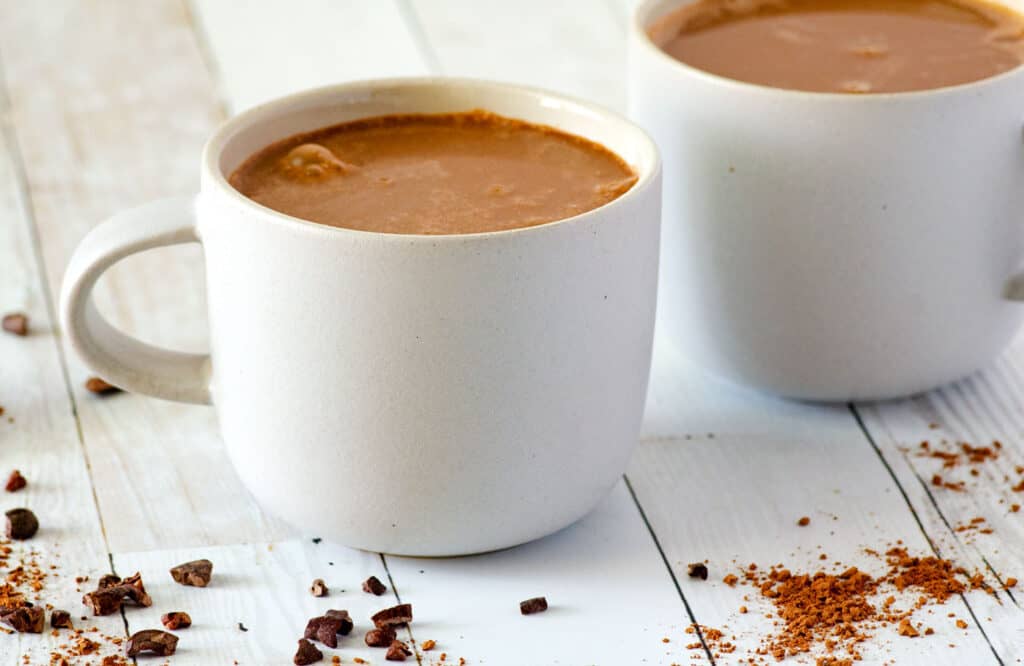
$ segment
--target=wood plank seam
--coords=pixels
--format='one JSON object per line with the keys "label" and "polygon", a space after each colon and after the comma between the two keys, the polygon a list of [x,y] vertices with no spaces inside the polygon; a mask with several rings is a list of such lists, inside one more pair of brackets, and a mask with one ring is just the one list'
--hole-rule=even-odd
{"label": "wood plank seam", "polygon": [[428,35],[416,10],[409,0],[395,0],[400,15],[415,43],[417,50],[431,74],[440,76],[444,74],[444,70],[436,51],[431,44]]}
{"label": "wood plank seam", "polygon": [[223,74],[213,53],[208,32],[199,17],[200,15],[194,5],[194,0],[181,0],[183,12],[187,23],[191,29],[203,64],[213,84],[215,94],[213,99],[218,106],[220,119],[227,118],[230,114],[230,106],[224,82]]}
{"label": "wood plank seam", "polygon": [[[124,604],[122,604],[119,610],[126,637],[130,637],[131,633],[129,622],[126,612],[126,608]],[[116,566],[114,562],[114,557],[112,553],[108,552],[108,559],[110,566],[110,572],[116,576],[119,576],[116,570]]]}
{"label": "wood plank seam", "polygon": [[46,270],[40,237],[32,204],[31,190],[28,180],[23,157],[13,124],[13,115],[10,102],[10,94],[2,56],[0,56],[0,133],[7,146],[15,177],[15,187],[31,241],[33,255],[47,313],[52,325],[52,340],[55,347],[78,442],[89,479],[91,495],[97,515],[104,546],[109,558],[111,550],[95,487],[92,466],[85,443],[66,355],[61,339],[61,333],[52,291]]}
{"label": "wood plank seam", "polygon": [[[915,477],[920,484],[923,491],[950,534],[960,545],[966,549],[970,546],[959,538],[958,534],[953,526],[942,511],[930,487],[928,481],[915,472]],[[1020,607],[1014,599],[1010,590],[1005,588],[1005,584],[1001,576],[989,562],[987,558],[983,555],[975,548],[976,551],[989,572],[1004,589],[1002,590],[1008,595],[1015,606]],[[993,595],[1001,602],[1000,595],[1000,590],[992,590]],[[936,548],[936,555],[939,555],[940,549]]]}
{"label": "wood plank seam", "polygon": [[[378,553],[380,559],[388,579],[393,594],[398,604],[403,604],[400,593],[388,564],[386,556],[382,553]],[[408,640],[413,649],[413,653],[417,661],[417,664],[422,665],[422,657],[421,652],[414,638],[412,627],[412,623],[405,625],[405,631],[408,636]]]}
{"label": "wood plank seam", "polygon": [[[921,519],[896,474],[867,427],[854,403],[848,403],[848,407],[861,430],[878,457],[903,498],[907,506],[935,556],[942,558],[941,550],[927,532]],[[1004,662],[986,632],[981,622],[967,598],[965,593],[959,594],[972,619],[999,665],[1004,666]],[[926,493],[931,500],[943,522],[957,540],[956,534],[936,503],[925,481],[918,476],[915,469],[914,474],[923,485]]]}
{"label": "wood plank seam", "polygon": [[702,626],[697,622],[696,617],[682,589],[666,554],[639,500],[627,475],[622,475],[627,489],[654,544],[670,577],[679,597],[682,601],[690,622],[694,629],[706,656],[712,666],[716,664],[713,654],[703,634]]}

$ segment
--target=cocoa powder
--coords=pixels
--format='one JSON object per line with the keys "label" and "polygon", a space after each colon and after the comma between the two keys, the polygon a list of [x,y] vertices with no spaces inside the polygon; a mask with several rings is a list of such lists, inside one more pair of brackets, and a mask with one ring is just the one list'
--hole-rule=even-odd
{"label": "cocoa powder", "polygon": [[[817,666],[847,666],[863,660],[861,649],[881,627],[889,627],[904,639],[919,639],[935,634],[935,630],[915,620],[915,613],[926,606],[944,604],[952,597],[977,589],[991,592],[981,573],[971,573],[940,557],[911,555],[901,543],[887,549],[884,555],[873,549],[865,549],[866,554],[881,561],[882,573],[873,573],[853,566],[829,571],[795,572],[781,565],[762,567],[751,564],[725,577],[724,582],[731,587],[745,586],[754,588],[773,611],[762,615],[774,621],[774,630],[761,638],[757,647],[752,649],[744,663],[763,664],[799,655],[814,654]],[[735,638],[726,636],[721,628],[692,625],[686,632],[694,635],[698,629],[703,639],[685,645],[690,650],[703,650],[706,645],[715,657],[735,651]],[[739,607],[740,616],[751,612],[745,604]],[[743,595],[743,601],[749,603],[749,595]]]}

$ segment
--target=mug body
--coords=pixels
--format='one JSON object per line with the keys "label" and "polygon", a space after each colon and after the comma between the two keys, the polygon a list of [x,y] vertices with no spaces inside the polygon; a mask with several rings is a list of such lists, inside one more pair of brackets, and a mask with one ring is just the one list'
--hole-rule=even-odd
{"label": "mug body", "polygon": [[789,397],[832,401],[894,397],[918,392],[958,378],[988,363],[1007,345],[1019,327],[1024,310],[1004,294],[1021,261],[1024,214],[1024,68],[971,84],[922,92],[868,95],[795,92],[728,80],[685,65],[657,49],[646,29],[683,2],[662,0],[643,3],[635,16],[630,46],[630,103],[632,116],[651,133],[663,153],[665,184],[659,327],[681,353],[724,377]]}
{"label": "mug body", "polygon": [[[660,204],[660,167],[654,145],[638,127],[604,110],[531,89],[475,81],[412,79],[349,84],[293,96],[255,109],[227,123],[207,145],[197,223],[206,255],[214,401],[229,454],[244,483],[268,510],[307,530],[351,546],[397,554],[454,555],[504,548],[551,533],[586,514],[621,477],[638,437],[646,391],[655,312]],[[505,232],[440,236],[391,235],[334,228],[292,218],[256,204],[232,189],[224,178],[253,151],[292,134],[363,117],[396,113],[465,111],[475,107],[582,135],[615,151],[636,169],[640,179],[630,192],[603,207],[571,219]]]}

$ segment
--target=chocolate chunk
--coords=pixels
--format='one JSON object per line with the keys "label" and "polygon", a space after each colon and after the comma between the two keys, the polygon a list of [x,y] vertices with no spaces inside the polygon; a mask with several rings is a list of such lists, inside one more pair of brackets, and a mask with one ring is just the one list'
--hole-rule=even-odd
{"label": "chocolate chunk", "polygon": [[708,570],[705,564],[700,562],[695,563],[688,564],[688,576],[692,578],[698,578],[702,580],[707,580],[708,576]]}
{"label": "chocolate chunk", "polygon": [[211,578],[213,565],[211,561],[204,559],[189,562],[173,567],[170,571],[172,578],[180,584],[188,586],[205,587],[209,582]]}
{"label": "chocolate chunk", "polygon": [[[325,615],[312,618],[308,621],[304,633],[304,639],[314,639],[332,648],[337,648],[337,634],[342,633],[343,621],[340,617],[330,617]],[[351,630],[351,625],[347,629]],[[349,619],[349,626],[351,622]]]}
{"label": "chocolate chunk", "polygon": [[39,526],[38,519],[32,511],[26,508],[17,508],[6,511],[6,536],[11,539],[22,540],[28,539],[32,537],[37,533]]}
{"label": "chocolate chunk", "polygon": [[393,628],[385,626],[381,628],[372,629],[367,632],[364,639],[367,646],[374,647],[388,647],[396,638],[396,633]]}
{"label": "chocolate chunk", "polygon": [[125,653],[127,657],[135,657],[144,652],[150,652],[158,656],[169,656],[175,653],[179,637],[164,631],[151,629],[139,631],[132,635],[125,644]]}
{"label": "chocolate chunk", "polygon": [[9,626],[19,633],[42,633],[45,621],[45,613],[43,607],[29,606],[24,607],[0,609],[0,622]]}
{"label": "chocolate chunk", "polygon": [[343,635],[347,635],[352,631],[354,624],[347,610],[328,610],[325,614],[326,617],[338,620],[342,623],[337,633]]}
{"label": "chocolate chunk", "polygon": [[56,609],[51,612],[50,625],[54,628],[64,628],[73,629],[73,623],[69,612],[64,610]]}
{"label": "chocolate chunk", "polygon": [[337,637],[340,632],[342,622],[337,619],[324,617],[322,621],[319,625],[316,631],[316,640],[331,648],[336,648],[338,643]]}
{"label": "chocolate chunk", "polygon": [[174,611],[162,615],[161,620],[162,624],[169,630],[175,630],[187,628],[191,626],[192,622],[190,617],[187,613],[179,611]]}
{"label": "chocolate chunk", "polygon": [[363,591],[378,596],[383,595],[387,589],[385,585],[375,576],[371,576],[363,582],[362,587]]}
{"label": "chocolate chunk", "polygon": [[3,330],[9,333],[20,336],[26,336],[28,333],[28,317],[22,313],[11,313],[3,316],[2,325]]}
{"label": "chocolate chunk", "polygon": [[122,580],[114,574],[107,574],[100,578],[97,589],[83,596],[83,603],[91,609],[94,615],[107,615],[118,612],[127,598],[139,606],[148,607],[152,605],[152,600],[145,589],[139,572]]}
{"label": "chocolate chunk", "polygon": [[325,582],[320,578],[313,580],[310,590],[311,594],[316,597],[322,597],[328,595],[328,589]]}
{"label": "chocolate chunk", "polygon": [[408,648],[402,641],[394,640],[389,647],[385,656],[385,659],[391,661],[405,661],[406,657],[411,656],[412,652]]}
{"label": "chocolate chunk", "polygon": [[19,470],[15,469],[11,473],[7,481],[5,488],[6,492],[15,492],[23,488],[27,485],[27,481],[21,474]]}
{"label": "chocolate chunk", "polygon": [[127,597],[140,606],[148,607],[152,605],[152,600],[145,590],[140,573],[136,572],[135,574],[124,579],[120,582],[119,586]]}
{"label": "chocolate chunk", "polygon": [[545,611],[549,608],[545,597],[536,597],[520,602],[520,610],[522,615],[529,615]]}
{"label": "chocolate chunk", "polygon": [[376,627],[381,628],[387,626],[400,626],[411,622],[413,618],[411,604],[401,604],[380,611],[374,614],[371,619]]}
{"label": "chocolate chunk", "polygon": [[297,651],[293,659],[293,663],[297,666],[305,666],[322,660],[323,656],[322,652],[306,639],[299,639]]}
{"label": "chocolate chunk", "polygon": [[90,377],[85,383],[84,385],[87,390],[97,395],[108,395],[121,392],[121,389],[113,385],[98,377]]}
{"label": "chocolate chunk", "polygon": [[115,586],[121,583],[121,578],[115,574],[105,574],[98,580],[97,588],[101,589]]}
{"label": "chocolate chunk", "polygon": [[83,603],[91,609],[94,616],[103,616],[112,614],[120,610],[122,606],[126,595],[124,590],[120,586],[116,585],[110,587],[100,588],[95,591],[85,594],[82,599]]}

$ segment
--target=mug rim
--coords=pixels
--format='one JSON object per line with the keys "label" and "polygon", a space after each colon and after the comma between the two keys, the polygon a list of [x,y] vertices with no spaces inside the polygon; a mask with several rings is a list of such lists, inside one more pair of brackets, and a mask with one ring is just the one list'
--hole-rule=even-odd
{"label": "mug rim", "polygon": [[[804,90],[778,87],[735,79],[710,72],[674,58],[654,43],[647,29],[656,19],[664,18],[670,12],[683,6],[692,0],[641,0],[632,13],[630,29],[635,43],[653,53],[662,61],[684,73],[723,87],[769,94],[778,94],[809,99],[837,101],[842,100],[851,103],[867,103],[883,101],[919,99],[932,96],[946,96],[971,92],[1008,79],[1024,75],[1024,62],[1013,68],[995,75],[972,81],[946,86],[916,90],[872,93],[851,93]],[[990,0],[995,4],[1024,18],[1024,14],[1009,6],[1001,0]],[[659,7],[671,5],[671,10],[664,11],[656,17],[651,16]]]}
{"label": "mug rim", "polygon": [[[641,196],[656,182],[661,170],[661,156],[654,141],[646,131],[624,115],[594,102],[539,87],[472,77],[416,76],[364,79],[304,89],[290,94],[273,98],[231,116],[220,124],[203,147],[201,159],[202,180],[213,184],[234,203],[285,225],[324,233],[362,236],[368,238],[406,242],[440,242],[463,239],[476,240],[532,233],[566,224],[579,223],[596,214],[624,205],[627,201]],[[346,92],[357,93],[383,88],[398,89],[417,86],[478,88],[536,98],[537,106],[542,106],[545,100],[554,101],[567,112],[585,111],[633,133],[641,143],[640,150],[645,155],[647,164],[629,165],[637,172],[637,181],[629,190],[612,200],[597,207],[572,216],[530,226],[483,232],[432,234],[395,233],[328,225],[280,212],[250,199],[233,187],[219,166],[220,157],[232,137],[240,130],[274,115],[280,107]],[[625,161],[621,154],[602,143],[575,130],[555,128],[562,132],[580,137],[603,146]],[[475,108],[489,109],[485,101]],[[533,125],[544,124],[523,120]]]}

